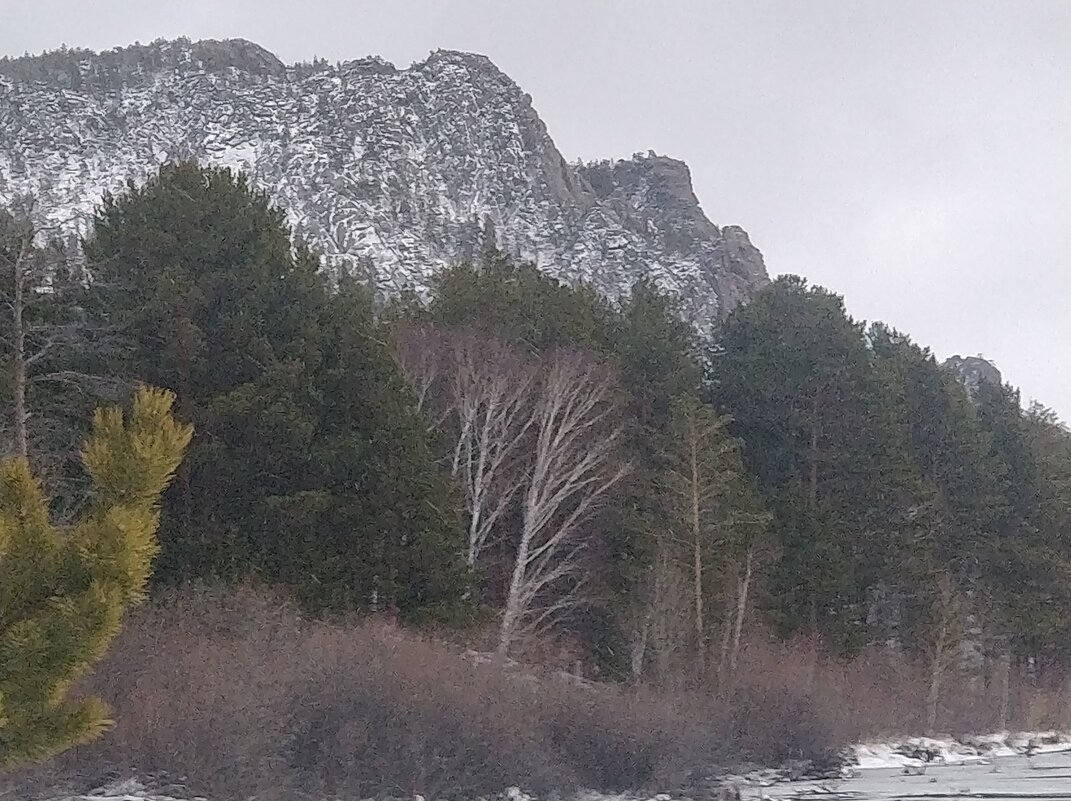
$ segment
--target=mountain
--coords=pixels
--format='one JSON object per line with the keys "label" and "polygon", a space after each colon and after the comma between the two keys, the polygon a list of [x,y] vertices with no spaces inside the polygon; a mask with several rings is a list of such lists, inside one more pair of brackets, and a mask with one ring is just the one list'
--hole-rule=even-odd
{"label": "mountain", "polygon": [[966,389],[969,396],[973,399],[976,395],[982,381],[1000,386],[1003,380],[1001,373],[993,363],[979,356],[971,356],[963,357],[958,354],[948,358],[943,365],[953,372]]}
{"label": "mountain", "polygon": [[441,50],[405,70],[375,57],[331,65],[321,61],[287,66],[260,46],[241,40],[191,42],[183,39],[98,52],[67,50],[0,61],[0,205],[31,192],[48,223],[83,233],[103,192],[143,178],[165,162],[188,158],[244,170],[286,211],[296,233],[322,252],[329,269],[347,263],[371,272],[380,293],[426,289],[437,268],[472,255],[492,240],[502,249],[566,281],[587,281],[612,298],[645,275],[678,297],[688,317],[699,323],[721,316],[768,281],[762,257],[740,227],[716,227],[699,208],[685,163],[655,154],[589,164],[566,164],[532,105],[531,98],[484,56]]}

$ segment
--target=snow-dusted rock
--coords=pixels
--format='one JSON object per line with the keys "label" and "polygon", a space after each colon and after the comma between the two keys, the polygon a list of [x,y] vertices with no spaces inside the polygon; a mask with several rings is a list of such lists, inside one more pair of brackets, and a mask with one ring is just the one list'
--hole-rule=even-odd
{"label": "snow-dusted rock", "polygon": [[105,52],[67,51],[0,61],[0,205],[19,193],[32,192],[52,222],[83,232],[102,193],[143,178],[164,162],[187,158],[244,170],[285,209],[296,232],[322,251],[329,269],[347,263],[368,270],[384,295],[406,288],[424,292],[437,268],[475,254],[492,236],[501,248],[567,281],[588,281],[612,298],[645,275],[679,297],[688,317],[701,324],[722,314],[768,281],[762,258],[739,227],[717,228],[701,211],[684,163],[654,154],[615,162],[567,165],[526,94],[484,56],[442,50],[404,70],[372,57],[333,66],[323,63],[286,66],[261,47],[241,40],[196,42],[178,40]]}

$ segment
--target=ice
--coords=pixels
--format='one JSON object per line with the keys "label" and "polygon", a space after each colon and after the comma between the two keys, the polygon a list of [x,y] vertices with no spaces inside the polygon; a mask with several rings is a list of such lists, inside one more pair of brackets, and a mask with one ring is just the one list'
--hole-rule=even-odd
{"label": "ice", "polygon": [[965,798],[1006,799],[1071,799],[1071,753],[1050,751],[1030,758],[1016,755],[930,765],[920,774],[906,774],[903,769],[886,767],[864,770],[856,777],[837,782],[805,782],[787,783],[764,788],[744,786],[740,788],[744,799],[813,799],[828,798],[832,801],[855,798],[859,801],[890,801],[894,799]]}

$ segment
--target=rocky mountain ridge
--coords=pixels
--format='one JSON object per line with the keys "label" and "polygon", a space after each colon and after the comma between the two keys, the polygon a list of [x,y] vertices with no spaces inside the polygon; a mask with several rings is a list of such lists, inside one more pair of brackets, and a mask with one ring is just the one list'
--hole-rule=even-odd
{"label": "rocky mountain ridge", "polygon": [[0,61],[0,206],[30,192],[48,223],[84,234],[102,193],[145,178],[163,163],[187,158],[243,170],[285,210],[296,233],[322,252],[329,269],[349,265],[368,271],[382,295],[408,289],[424,293],[438,268],[471,256],[491,243],[563,280],[588,282],[615,298],[639,278],[648,278],[678,297],[687,316],[701,325],[719,317],[769,281],[762,258],[740,227],[717,227],[702,213],[685,163],[653,153],[621,161],[567,164],[525,93],[485,56],[442,50],[403,70],[378,58],[286,65],[260,46],[241,40],[192,42],[178,39],[101,52],[66,50]]}
{"label": "rocky mountain ridge", "polygon": [[987,383],[999,386],[1003,383],[1003,377],[996,365],[980,356],[968,356],[964,357],[957,354],[945,360],[944,366],[953,372],[964,387],[971,398],[976,398],[981,383]]}

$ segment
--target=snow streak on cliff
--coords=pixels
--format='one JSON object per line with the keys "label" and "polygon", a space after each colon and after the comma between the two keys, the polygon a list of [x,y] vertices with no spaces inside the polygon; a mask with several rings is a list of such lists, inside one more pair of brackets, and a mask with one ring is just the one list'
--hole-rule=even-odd
{"label": "snow streak on cliff", "polygon": [[105,52],[63,51],[0,62],[0,204],[9,203],[16,194],[33,193],[52,222],[83,232],[102,193],[144,178],[162,163],[188,158],[244,170],[286,210],[295,231],[322,252],[329,268],[348,263],[369,271],[383,294],[406,288],[424,292],[437,268],[471,256],[493,236],[498,247],[564,280],[589,282],[613,298],[645,275],[678,296],[688,317],[701,324],[723,313],[768,281],[762,258],[739,227],[716,227],[701,211],[685,164],[659,155],[583,165],[566,164],[533,108],[530,97],[483,56],[442,50],[404,71],[374,57],[331,66],[323,62],[288,66],[263,49],[243,40],[197,42],[178,40]]}

